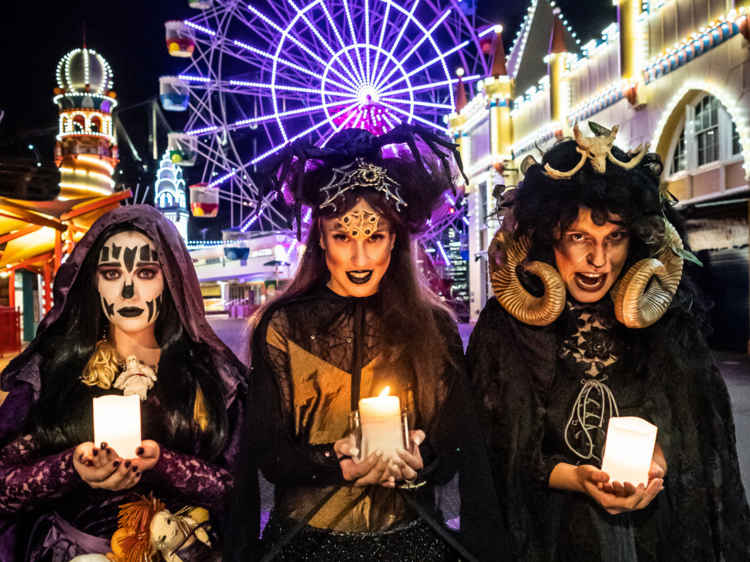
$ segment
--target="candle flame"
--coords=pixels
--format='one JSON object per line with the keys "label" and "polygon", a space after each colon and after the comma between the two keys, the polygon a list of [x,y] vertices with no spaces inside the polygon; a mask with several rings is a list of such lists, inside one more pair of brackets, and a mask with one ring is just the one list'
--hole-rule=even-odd
{"label": "candle flame", "polygon": [[379,397],[386,397],[389,395],[390,387],[388,386],[387,385],[381,393],[380,393]]}

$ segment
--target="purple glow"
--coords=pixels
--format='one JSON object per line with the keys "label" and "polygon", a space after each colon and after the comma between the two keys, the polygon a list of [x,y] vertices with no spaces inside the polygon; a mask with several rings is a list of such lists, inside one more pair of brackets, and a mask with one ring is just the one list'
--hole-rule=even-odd
{"label": "purple glow", "polygon": [[379,57],[384,37],[388,22],[388,18],[390,9],[390,4],[387,3],[385,12],[382,24],[381,32],[376,53],[375,60],[373,66],[373,72],[370,78],[371,83],[376,82],[371,78],[376,75],[378,64]]}
{"label": "purple glow", "polygon": [[[347,0],[343,0],[346,16],[348,22],[353,43],[357,44],[357,39],[356,34],[354,30],[353,24]],[[365,83],[367,82],[367,75],[364,70],[362,63],[361,57],[358,49],[355,49],[355,53],[357,57],[359,65],[359,69]]]}
{"label": "purple glow", "polygon": [[383,105],[396,112],[408,116],[409,120],[414,119],[439,130],[448,134],[449,130],[441,126],[426,119],[420,117],[416,115],[411,114],[387,103],[382,101],[382,105]]}
{"label": "purple glow", "polygon": [[208,127],[194,130],[186,132],[187,135],[192,135],[190,136],[199,135],[217,130],[220,127],[214,126],[210,126],[212,127]]}
{"label": "purple glow", "polygon": [[439,55],[421,66],[391,83],[383,91],[385,92],[400,82],[434,64],[434,63],[442,61],[444,58],[468,45],[469,41],[464,41],[464,42],[456,46],[452,49]]}
{"label": "purple glow", "polygon": [[[295,37],[291,35],[286,35],[289,39],[306,53],[312,57],[321,64],[323,65],[327,64],[325,60],[320,57],[304,44]],[[279,32],[284,33],[284,29],[269,18],[263,14],[252,5],[248,5],[248,9],[265,22]],[[347,77],[337,70],[332,68],[331,71],[338,75],[339,77],[348,82]],[[349,84],[354,86],[354,81]],[[351,76],[349,77],[353,80],[355,79]]]}
{"label": "purple glow", "polygon": [[465,216],[463,216],[462,219],[467,226],[471,225],[469,219]]}
{"label": "purple glow", "polygon": [[284,117],[294,115],[300,115],[315,112],[325,108],[344,105],[343,104],[347,102],[340,101],[322,104],[316,106],[312,106],[278,113],[274,115],[270,115],[238,121],[234,125],[238,126],[248,124],[261,122],[275,119],[277,117]]}
{"label": "purple glow", "polygon": [[258,220],[268,207],[271,201],[275,200],[278,192],[274,192],[272,197],[262,203],[262,207],[258,213],[249,218],[248,222],[243,226],[241,228],[241,232],[246,232],[252,224]]}
{"label": "purple glow", "polygon": [[212,36],[216,36],[216,32],[209,29],[201,26],[192,22],[189,20],[184,20],[184,24],[188,26],[203,32]]}
{"label": "purple glow", "polygon": [[[323,80],[323,76],[310,70],[284,59],[273,57],[275,56],[266,52],[236,40],[232,42],[237,46],[278,62],[304,73],[317,78]],[[353,87],[328,79],[327,81],[343,89],[355,91]]]}
{"label": "purple glow", "polygon": [[201,82],[210,83],[212,79],[208,78],[199,76],[183,75],[179,75],[178,78],[182,80],[189,81]]}
{"label": "purple glow", "polygon": [[[456,79],[453,79],[424,85],[411,88],[405,88],[398,90],[392,91],[388,91],[388,87],[382,92],[390,95],[394,95],[411,91],[417,91],[427,89],[432,89],[438,86],[453,84],[457,83],[460,80]],[[466,77],[462,77],[463,81],[466,82],[476,80],[481,78],[481,75],[473,75]]]}
{"label": "purple glow", "polygon": [[[287,142],[292,142],[319,128],[329,121],[324,120],[311,127],[288,140]],[[253,165],[270,155],[275,153],[288,143],[285,142],[275,147],[251,161]],[[335,118],[356,107],[357,103],[355,103],[343,109],[331,118]]]}
{"label": "purple glow", "polygon": [[[327,18],[342,49],[346,49],[346,45],[344,43],[336,25],[327,8],[324,2],[321,2],[321,6]],[[347,49],[345,53],[353,71],[356,73],[356,68],[352,59]],[[358,80],[355,81],[358,83],[364,82],[363,77],[358,75]]]}
{"label": "purple glow", "polygon": [[[427,33],[425,33],[422,37],[411,49],[399,62],[402,65],[413,54],[424,41],[431,37],[431,35],[440,24],[445,20],[452,10],[448,9],[433,25]],[[376,84],[378,88],[381,84],[386,83],[396,70],[394,67],[386,77]],[[434,49],[440,53],[439,49]]]}
{"label": "purple glow", "polygon": [[434,108],[443,109],[450,111],[454,110],[454,107],[446,104],[440,104],[431,102],[411,101],[402,99],[382,98],[381,97],[381,101],[386,102],[406,104],[413,104],[419,106],[430,107]]}
{"label": "purple glow", "polygon": [[[320,90],[311,88],[307,88],[274,84],[230,80],[230,85],[279,90],[318,94]],[[324,91],[323,94],[331,96],[338,96],[350,98],[354,98],[355,94],[347,92],[333,91]]]}
{"label": "purple glow", "polygon": [[436,243],[445,262],[446,266],[451,266],[451,262],[447,255],[447,254],[441,242],[438,240]]}
{"label": "purple glow", "polygon": [[233,171],[228,173],[216,180],[210,183],[209,182],[208,188],[217,187],[215,186],[219,185],[229,178],[234,176],[238,172],[235,170]]}
{"label": "purple glow", "polygon": [[[419,0],[415,0],[415,1],[411,9],[407,15],[407,21],[401,28],[398,35],[389,52],[389,57],[393,59],[393,54],[405,31],[408,26],[408,23],[413,17],[414,12],[419,4]],[[385,64],[374,81],[375,84],[378,84],[382,75],[383,70],[385,70],[386,66]],[[405,13],[405,11],[397,5],[394,7],[401,9],[401,11]],[[386,2],[390,7],[391,3]]]}
{"label": "purple glow", "polygon": [[[357,85],[358,81],[351,72],[349,68],[342,63],[336,56],[336,52],[331,47],[325,39],[321,35],[317,28],[313,25],[300,9],[294,4],[293,0],[287,0],[288,3],[298,12],[300,16],[318,39],[336,59],[349,76],[353,83]],[[305,10],[310,9],[313,5],[309,5]]]}
{"label": "purple glow", "polygon": [[480,37],[480,38],[488,34],[493,31],[494,31],[496,26],[490,26],[490,27],[479,34],[478,37]]}

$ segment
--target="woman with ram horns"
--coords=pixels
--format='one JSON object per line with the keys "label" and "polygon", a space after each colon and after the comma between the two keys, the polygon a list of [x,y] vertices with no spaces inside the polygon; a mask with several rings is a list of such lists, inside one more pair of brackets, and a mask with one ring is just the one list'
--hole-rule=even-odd
{"label": "woman with ram horns", "polygon": [[[726,386],[713,362],[705,340],[706,307],[683,268],[684,260],[696,260],[686,249],[683,223],[658,182],[663,167],[658,156],[642,148],[627,154],[613,145],[617,131],[592,125],[595,137],[584,138],[575,125],[576,140],[562,140],[544,154],[541,165],[527,158],[522,167],[524,181],[503,198],[504,220],[488,250],[494,294],[480,315],[467,351],[471,379],[481,401],[496,486],[509,528],[512,559],[522,561],[651,561],[688,560],[736,562],[750,560],[750,516],[739,470],[731,409]],[[614,416],[638,416],[659,428],[646,483],[614,482],[601,470],[608,420]]]}
{"label": "woman with ram horns", "polygon": [[[252,336],[252,369],[244,455],[235,499],[227,560],[292,561],[312,560],[390,562],[465,560],[471,562],[501,559],[507,549],[477,411],[463,368],[462,345],[453,315],[420,281],[414,257],[414,237],[425,229],[432,213],[447,206],[445,192],[454,186],[448,158],[456,146],[419,127],[402,125],[379,138],[361,129],[347,129],[333,136],[324,148],[295,143],[263,177],[294,206],[297,222],[304,207],[310,209],[305,252],[296,275],[283,294],[259,312]],[[410,442],[361,454],[349,431],[349,413],[358,409],[359,399],[379,396],[386,386],[410,415]],[[253,476],[258,468],[273,488],[272,495],[264,484],[260,495]]]}

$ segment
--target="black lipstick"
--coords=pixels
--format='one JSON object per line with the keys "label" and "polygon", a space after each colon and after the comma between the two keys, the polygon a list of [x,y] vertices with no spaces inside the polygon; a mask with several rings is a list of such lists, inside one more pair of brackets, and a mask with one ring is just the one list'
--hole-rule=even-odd
{"label": "black lipstick", "polygon": [[117,313],[121,316],[128,318],[132,318],[140,316],[145,310],[141,308],[135,307],[125,307],[118,310]]}
{"label": "black lipstick", "polygon": [[348,279],[354,284],[365,284],[370,281],[374,270],[368,270],[366,271],[358,271],[346,272]]}

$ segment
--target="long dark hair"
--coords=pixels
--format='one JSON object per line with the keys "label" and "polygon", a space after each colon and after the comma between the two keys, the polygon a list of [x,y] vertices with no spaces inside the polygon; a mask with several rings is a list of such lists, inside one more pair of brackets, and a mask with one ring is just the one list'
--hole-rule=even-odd
{"label": "long dark hair", "polygon": [[[93,439],[93,398],[120,391],[88,386],[81,381],[81,375],[108,323],[97,297],[96,268],[97,257],[105,241],[117,232],[139,230],[128,223],[112,225],[101,233],[81,264],[81,271],[66,300],[66,308],[58,320],[45,331],[39,344],[41,387],[40,398],[32,410],[28,430],[36,439],[43,454],[56,453]],[[216,456],[224,447],[228,431],[228,421],[224,403],[223,385],[209,348],[190,339],[183,327],[167,284],[165,282],[162,307],[155,323],[155,338],[161,349],[157,380],[147,401],[142,404],[144,438],[152,439],[173,450],[210,459]],[[193,417],[198,388],[202,394],[209,422],[204,430],[199,429]]]}
{"label": "long dark hair", "polygon": [[439,378],[447,366],[453,363],[450,337],[455,321],[453,314],[421,280],[412,253],[412,239],[405,215],[397,211],[377,192],[371,189],[354,189],[337,199],[337,211],[329,207],[322,211],[318,206],[312,207],[312,223],[306,238],[306,249],[295,277],[282,294],[259,311],[257,318],[307,294],[312,290],[328,282],[330,274],[326,264],[325,252],[319,243],[321,235],[321,219],[342,215],[355,206],[358,199],[363,199],[386,219],[396,236],[389,266],[380,282],[376,302],[376,320],[384,351],[384,361],[405,364],[416,376],[417,386],[416,399],[421,420],[432,420],[436,408],[435,392]]}

